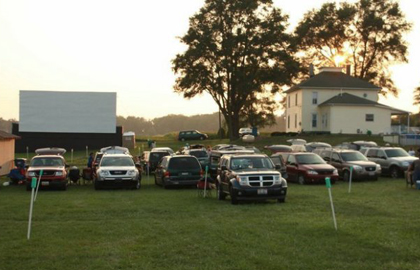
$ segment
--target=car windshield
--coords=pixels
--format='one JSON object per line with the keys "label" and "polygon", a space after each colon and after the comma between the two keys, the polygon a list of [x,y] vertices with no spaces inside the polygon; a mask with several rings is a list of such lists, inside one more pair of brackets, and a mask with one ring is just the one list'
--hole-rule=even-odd
{"label": "car windshield", "polygon": [[160,161],[162,157],[169,155],[169,153],[165,152],[151,152],[150,155],[149,160],[152,161]]}
{"label": "car windshield", "polygon": [[236,170],[256,169],[254,168],[262,169],[274,169],[273,164],[271,160],[269,158],[265,157],[235,157],[237,158],[232,158],[231,161],[230,168],[235,171]]}
{"label": "car windshield", "polygon": [[191,150],[190,155],[194,156],[198,158],[207,158],[208,156],[206,151],[192,151]]}
{"label": "car windshield", "polygon": [[33,167],[55,167],[64,166],[64,162],[63,159],[55,157],[48,157],[50,158],[44,157],[38,157],[40,158],[36,158],[32,159],[30,166]]}
{"label": "car windshield", "polygon": [[346,153],[341,153],[342,159],[347,162],[350,161],[366,161],[368,160],[362,153],[358,152],[344,152]]}
{"label": "car windshield", "polygon": [[400,148],[396,148],[398,149],[391,149],[385,150],[386,155],[390,158],[395,157],[405,157],[410,155],[404,150]]}
{"label": "car windshield", "polygon": [[201,170],[201,166],[197,159],[192,157],[174,157],[170,160],[169,164],[168,169],[183,170],[193,170],[198,169],[196,170]]}
{"label": "car windshield", "polygon": [[315,154],[311,155],[296,155],[296,159],[299,165],[300,164],[325,164],[326,162],[319,156]]}
{"label": "car windshield", "polygon": [[134,163],[131,157],[104,157],[102,160],[100,167],[122,166],[134,166]]}

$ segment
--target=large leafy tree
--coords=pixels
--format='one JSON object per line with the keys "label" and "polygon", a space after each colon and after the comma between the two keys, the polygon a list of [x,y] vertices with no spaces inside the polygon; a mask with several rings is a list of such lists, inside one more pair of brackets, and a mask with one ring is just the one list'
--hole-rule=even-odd
{"label": "large leafy tree", "polygon": [[326,3],[318,10],[313,10],[305,14],[304,18],[298,25],[295,31],[296,43],[300,51],[304,53],[302,58],[304,63],[313,62],[315,66],[330,65],[337,65],[337,56],[345,57],[345,64],[350,64],[353,69],[353,76],[367,80],[383,88],[382,92],[383,96],[389,93],[395,95],[399,93],[392,80],[389,66],[395,63],[407,62],[407,45],[403,35],[411,29],[411,24],[407,22],[397,2],[390,0],[361,0],[353,4],[343,3],[339,6],[333,3]]}
{"label": "large leafy tree", "polygon": [[278,91],[281,85],[289,84],[299,68],[298,62],[294,60],[289,48],[291,36],[285,33],[287,25],[287,16],[283,15],[279,9],[274,7],[271,0],[206,0],[204,5],[199,12],[190,18],[190,23],[188,33],[179,40],[189,48],[183,53],[177,55],[173,61],[173,70],[178,76],[175,86],[175,92],[182,93],[185,98],[192,98],[206,92],[214,99],[227,122],[231,139],[238,137],[238,131],[241,119],[245,118],[249,114],[258,119],[258,123],[266,123],[273,119],[273,112],[277,105],[273,102],[268,102],[271,95]]}
{"label": "large leafy tree", "polygon": [[418,87],[414,90],[414,96],[413,105],[415,105],[420,106],[420,86]]}

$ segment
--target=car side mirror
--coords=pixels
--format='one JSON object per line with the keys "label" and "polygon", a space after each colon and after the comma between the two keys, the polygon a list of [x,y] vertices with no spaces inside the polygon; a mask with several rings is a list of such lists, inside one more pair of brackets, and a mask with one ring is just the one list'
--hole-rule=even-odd
{"label": "car side mirror", "polygon": [[28,169],[29,167],[29,165],[25,165],[25,168]]}
{"label": "car side mirror", "polygon": [[65,164],[65,168],[69,168],[70,166],[67,164]]}
{"label": "car side mirror", "polygon": [[141,164],[139,163],[135,163],[135,167],[138,169],[141,169]]}
{"label": "car side mirror", "polygon": [[221,165],[221,170],[227,170],[227,167],[223,165],[222,167]]}
{"label": "car side mirror", "polygon": [[281,165],[277,164],[276,163],[275,168],[276,170],[280,170],[281,169]]}

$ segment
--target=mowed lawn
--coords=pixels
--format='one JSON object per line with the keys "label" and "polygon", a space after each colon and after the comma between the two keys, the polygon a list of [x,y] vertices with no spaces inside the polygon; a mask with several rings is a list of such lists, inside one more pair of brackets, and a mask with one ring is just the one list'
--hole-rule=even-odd
{"label": "mowed lawn", "polygon": [[141,190],[111,190],[95,191],[92,185],[70,186],[67,191],[40,191],[34,207],[32,235],[30,240],[26,240],[30,195],[23,186],[0,186],[0,269],[210,269],[411,269],[420,269],[420,191],[406,188],[403,179],[382,178],[376,182],[353,182],[352,193],[348,195],[348,184],[340,181],[332,188],[339,231],[334,230],[328,193],[324,185],[301,186],[290,183],[286,203],[280,204],[273,201],[262,203],[243,203],[234,206],[228,201],[218,201],[214,192],[212,198],[199,198],[195,189],[179,189],[165,190],[154,185],[152,177],[144,178]]}

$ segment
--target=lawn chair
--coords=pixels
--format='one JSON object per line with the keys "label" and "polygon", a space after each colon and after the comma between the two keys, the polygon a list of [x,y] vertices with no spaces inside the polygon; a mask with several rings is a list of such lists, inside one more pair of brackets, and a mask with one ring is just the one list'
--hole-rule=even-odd
{"label": "lawn chair", "polygon": [[205,179],[202,179],[197,182],[197,186],[198,196],[201,197],[212,197],[212,189],[213,191],[216,187],[215,184],[211,182],[209,177],[206,184],[206,182]]}

